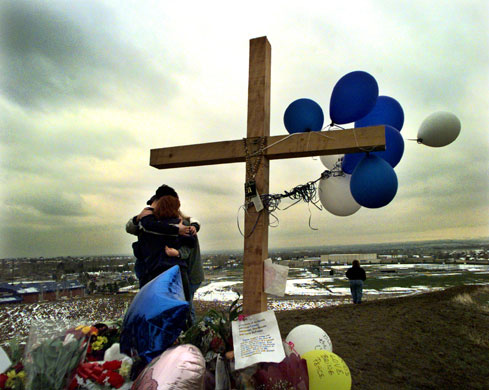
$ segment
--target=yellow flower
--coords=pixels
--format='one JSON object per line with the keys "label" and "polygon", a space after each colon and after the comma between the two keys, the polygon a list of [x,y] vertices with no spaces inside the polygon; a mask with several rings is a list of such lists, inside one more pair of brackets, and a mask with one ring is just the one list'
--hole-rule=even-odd
{"label": "yellow flower", "polygon": [[85,326],[81,329],[82,333],[87,334],[91,331],[91,326]]}
{"label": "yellow flower", "polygon": [[15,370],[10,370],[7,374],[8,379],[5,383],[6,388],[14,388],[15,386],[15,382],[19,380],[23,382],[25,379],[25,373],[26,372],[22,371],[18,373],[17,374]]}
{"label": "yellow flower", "polygon": [[122,363],[121,367],[119,370],[119,374],[122,375],[125,379],[129,379],[130,377],[131,370],[132,366],[132,363],[128,362],[127,360],[123,360]]}
{"label": "yellow flower", "polygon": [[98,333],[98,329],[92,326],[84,325],[80,325],[75,328],[75,329],[80,331],[84,334],[96,334]]}
{"label": "yellow flower", "polygon": [[96,351],[99,350],[101,350],[103,347],[108,341],[107,337],[102,336],[98,336],[96,340],[92,343],[92,349]]}

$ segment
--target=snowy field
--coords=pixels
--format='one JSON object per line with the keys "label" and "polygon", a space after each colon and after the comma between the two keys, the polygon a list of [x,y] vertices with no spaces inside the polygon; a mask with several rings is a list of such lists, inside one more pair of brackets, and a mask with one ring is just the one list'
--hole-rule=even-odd
{"label": "snowy field", "polygon": [[[116,320],[123,316],[130,302],[130,295],[115,295],[114,296],[65,300],[27,304],[5,304],[0,307],[0,345],[5,345],[6,341],[15,337],[22,341],[26,340],[31,328],[35,329],[50,323],[57,323],[64,328],[68,324],[89,324]],[[368,300],[416,294],[462,284],[472,284],[489,285],[489,265],[392,264],[388,265],[365,265],[367,280],[364,287],[364,298]],[[268,300],[269,308],[276,311],[298,309],[308,309],[350,303],[350,291],[344,274],[348,266],[333,266],[333,274],[319,276],[300,269],[290,269],[284,298],[270,296]],[[239,276],[220,275],[199,289],[195,296],[195,300],[205,303],[224,303],[234,301],[243,287]]]}

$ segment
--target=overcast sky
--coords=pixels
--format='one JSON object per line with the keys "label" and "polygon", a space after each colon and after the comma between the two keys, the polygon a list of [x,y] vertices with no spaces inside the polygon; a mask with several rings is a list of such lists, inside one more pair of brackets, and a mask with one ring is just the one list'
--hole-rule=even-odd
{"label": "overcast sky", "polygon": [[[398,99],[405,112],[403,139],[414,138],[423,119],[438,110],[453,112],[461,120],[462,130],[457,140],[445,148],[430,148],[407,140],[404,155],[396,170],[400,187],[394,200],[383,209],[361,209],[351,217],[338,217],[302,203],[276,213],[280,224],[270,230],[270,248],[311,245],[354,244],[439,239],[488,238],[489,103],[487,89],[489,83],[488,4],[487,0],[381,1],[272,1],[222,2],[132,1],[45,1],[3,0],[0,7],[1,51],[0,125],[1,205],[0,258],[103,254],[130,254],[133,237],[125,233],[124,226],[129,217],[138,213],[158,186],[165,183],[177,189],[184,212],[201,220],[200,244],[203,250],[242,249],[244,241],[236,225],[243,200],[244,164],[158,170],[149,166],[149,150],[155,148],[243,138],[246,132],[249,39],[267,35],[272,47],[271,135],[286,134],[282,116],[289,103],[305,96],[321,104],[328,122],[330,94],[337,80],[349,71],[364,70],[375,76],[381,93]],[[318,178],[325,168],[316,157],[271,162],[270,192],[279,193]]]}

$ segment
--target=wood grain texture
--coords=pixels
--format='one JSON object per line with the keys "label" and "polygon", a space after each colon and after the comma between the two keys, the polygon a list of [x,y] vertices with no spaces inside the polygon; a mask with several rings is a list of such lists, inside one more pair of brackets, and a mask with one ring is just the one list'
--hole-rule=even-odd
{"label": "wood grain texture", "polygon": [[[264,290],[264,261],[268,256],[268,234],[269,216],[265,211],[258,212],[252,207],[246,211],[244,220],[245,230],[243,264],[243,312],[247,315],[267,311],[267,296]],[[248,93],[247,138],[266,137],[270,136],[270,97],[271,75],[271,47],[266,37],[262,37],[250,40],[249,78]],[[254,179],[259,194],[269,193],[269,162],[265,156],[255,156],[259,163],[255,174],[251,168],[256,163],[251,160],[247,161],[246,181]],[[259,148],[260,142],[255,142],[252,152]]]}
{"label": "wood grain texture", "polygon": [[[290,135],[271,136],[266,138],[264,156],[270,160],[336,154],[354,153],[368,150],[372,151],[385,150],[385,126],[380,126],[368,127],[344,130],[301,133]],[[150,156],[150,165],[159,169],[165,169],[183,167],[245,162],[245,152],[242,139],[236,140],[152,149]]]}

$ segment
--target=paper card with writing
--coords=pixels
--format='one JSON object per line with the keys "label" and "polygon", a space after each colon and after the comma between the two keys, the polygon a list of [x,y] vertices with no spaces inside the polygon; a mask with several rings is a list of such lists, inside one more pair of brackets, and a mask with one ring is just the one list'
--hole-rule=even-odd
{"label": "paper card with writing", "polygon": [[285,295],[286,285],[288,275],[289,267],[284,265],[274,264],[270,258],[269,258],[264,261],[264,291],[269,294],[282,297]]}
{"label": "paper card with writing", "polygon": [[241,369],[260,362],[272,362],[279,363],[285,358],[285,354],[279,329],[276,317],[274,312],[270,310],[268,311],[248,316],[244,320],[232,322],[232,330],[235,358],[235,369]]}

